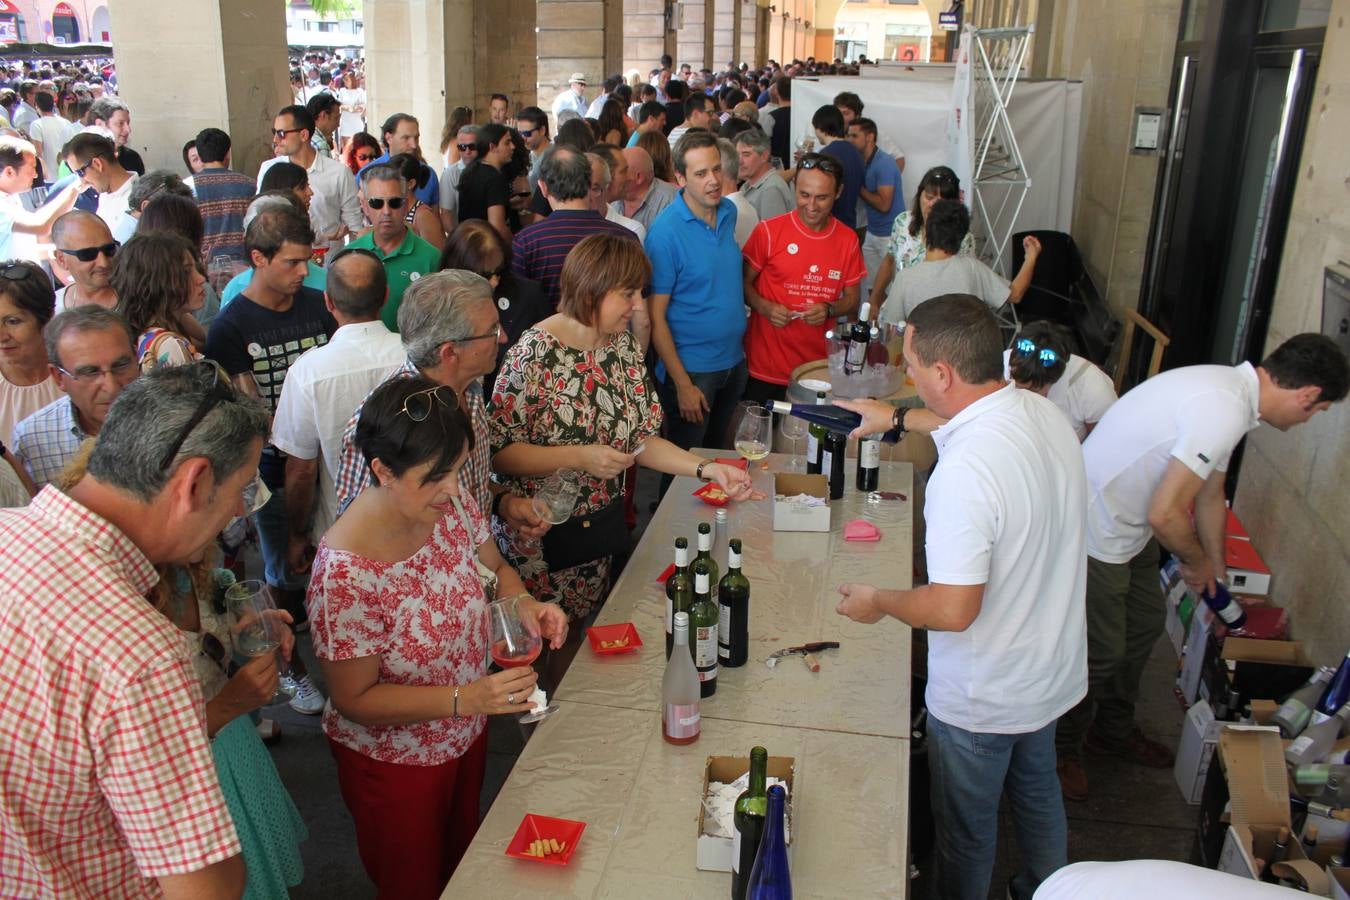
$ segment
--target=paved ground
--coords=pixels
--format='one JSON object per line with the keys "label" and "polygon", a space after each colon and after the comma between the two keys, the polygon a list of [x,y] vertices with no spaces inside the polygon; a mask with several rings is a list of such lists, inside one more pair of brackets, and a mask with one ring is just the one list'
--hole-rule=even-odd
{"label": "paved ground", "polygon": [[[1196,812],[1183,802],[1170,770],[1151,770],[1090,756],[1086,760],[1092,796],[1086,803],[1068,803],[1070,861],[1148,858],[1186,860],[1190,852]],[[311,833],[302,848],[306,870],[305,881],[291,895],[298,898],[366,898],[374,895],[356,854],[353,825],[338,792],[335,767],[317,718],[301,716],[284,707],[273,710],[283,727],[283,738],[272,750],[274,760]],[[1159,642],[1145,675],[1139,716],[1153,736],[1174,747],[1180,733],[1182,715],[1172,693],[1176,661],[1168,641]],[[490,719],[488,766],[482,801],[486,812],[524,744],[518,724],[501,716]],[[1017,860],[1011,820],[1003,814],[1000,824],[998,859],[990,897],[1001,897]],[[636,541],[650,517],[646,506],[655,496],[655,478],[644,470],[639,485],[639,520]],[[914,897],[931,896],[928,860],[919,860],[920,877],[915,884]],[[319,673],[306,636],[298,643],[314,673]]]}

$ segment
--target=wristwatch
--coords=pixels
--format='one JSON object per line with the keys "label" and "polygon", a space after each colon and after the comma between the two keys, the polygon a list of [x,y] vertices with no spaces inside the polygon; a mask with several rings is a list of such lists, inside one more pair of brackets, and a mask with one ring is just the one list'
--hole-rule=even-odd
{"label": "wristwatch", "polygon": [[695,477],[700,481],[706,481],[711,479],[705,479],[703,475],[704,468],[709,464],[710,460],[704,460],[696,466]]}

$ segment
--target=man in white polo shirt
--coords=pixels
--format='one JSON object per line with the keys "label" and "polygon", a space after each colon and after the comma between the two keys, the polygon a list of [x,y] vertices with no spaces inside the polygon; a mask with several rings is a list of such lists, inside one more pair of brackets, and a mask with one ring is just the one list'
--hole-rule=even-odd
{"label": "man in white polo shirt", "polygon": [[1318,334],[1302,334],[1289,339],[1257,366],[1193,366],[1163,372],[1130,390],[1107,411],[1082,448],[1089,482],[1087,535],[1088,571],[1087,597],[1089,697],[1061,719],[1057,741],[1061,782],[1066,799],[1085,800],[1088,791],[1079,748],[1157,768],[1171,768],[1174,756],[1168,748],[1144,735],[1133,717],[1142,670],[1165,624],[1165,603],[1158,581],[1159,543],[1179,559],[1183,578],[1194,592],[1211,591],[1224,572],[1225,478],[1230,455],[1243,436],[1265,422],[1283,431],[1306,421],[1346,395],[1350,366],[1333,340]]}
{"label": "man in white polo shirt", "polygon": [[[1039,883],[1067,861],[1067,824],[1055,770],[1054,736],[1057,718],[1083,698],[1087,685],[1084,609],[1086,483],[1080,446],[1064,415],[1049,401],[1033,392],[1019,390],[1002,379],[1001,336],[992,310],[973,295],[944,295],[917,305],[908,321],[902,346],[908,370],[927,409],[948,421],[932,433],[940,457],[928,483],[925,510],[929,583],[905,592],[858,584],[841,585],[838,612],[866,624],[888,615],[930,632],[927,698],[940,897],[987,898],[995,854],[1000,796],[1008,792],[1024,866],[1008,887],[1014,897],[1030,899]],[[847,404],[865,416],[857,434],[904,427],[901,411],[874,400]]]}

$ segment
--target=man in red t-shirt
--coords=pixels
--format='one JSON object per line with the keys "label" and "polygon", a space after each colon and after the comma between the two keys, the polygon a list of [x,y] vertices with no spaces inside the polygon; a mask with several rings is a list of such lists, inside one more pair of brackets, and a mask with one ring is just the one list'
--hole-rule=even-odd
{"label": "man in red t-shirt", "polygon": [[855,312],[859,302],[859,286],[866,273],[856,233],[832,217],[832,207],[840,192],[843,175],[840,163],[828,156],[808,153],[799,164],[795,188],[796,210],[761,222],[752,232],[743,249],[745,298],[751,310],[744,342],[749,374],[745,398],[761,402],[785,398],[787,385],[794,367],[826,357],[824,334],[832,318]]}

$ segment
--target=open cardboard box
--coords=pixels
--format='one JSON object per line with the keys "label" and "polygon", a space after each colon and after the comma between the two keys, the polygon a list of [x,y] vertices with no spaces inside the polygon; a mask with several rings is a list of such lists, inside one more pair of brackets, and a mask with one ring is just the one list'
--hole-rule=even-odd
{"label": "open cardboard box", "polygon": [[1240,696],[1243,702],[1255,699],[1281,699],[1307,682],[1313,672],[1313,665],[1304,653],[1301,643],[1296,641],[1262,640],[1234,637],[1229,637],[1224,641],[1221,657],[1227,670],[1228,683]]}
{"label": "open cardboard box", "polygon": [[[829,482],[825,475],[776,473],[774,477],[773,525],[774,531],[830,532]],[[778,496],[795,496],[801,494],[807,494],[824,499],[825,505],[807,507],[779,501]]]}
{"label": "open cardboard box", "polygon": [[1326,876],[1317,865],[1309,861],[1291,825],[1288,780],[1279,729],[1259,726],[1230,726],[1222,730],[1219,737],[1219,751],[1226,771],[1230,798],[1230,823],[1218,861],[1217,869],[1254,880],[1260,875],[1258,859],[1269,859],[1279,828],[1287,828],[1291,831],[1285,865],[1309,884],[1310,892],[1325,895],[1327,891]]}
{"label": "open cardboard box", "polygon": [[[729,837],[719,837],[708,834],[704,822],[709,813],[701,798],[706,797],[710,782],[730,783],[749,771],[750,761],[748,756],[711,756],[707,759],[704,782],[701,788],[696,851],[696,867],[701,870],[731,872],[733,839]],[[792,811],[796,795],[794,777],[795,757],[768,756],[766,775],[780,779],[786,784],[788,797],[785,813],[788,822],[787,847],[790,861],[793,844]]]}
{"label": "open cardboard box", "polygon": [[1187,710],[1173,768],[1175,779],[1186,802],[1193,805],[1201,802],[1209,767],[1224,723],[1216,719],[1208,702],[1200,700]]}

